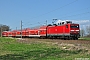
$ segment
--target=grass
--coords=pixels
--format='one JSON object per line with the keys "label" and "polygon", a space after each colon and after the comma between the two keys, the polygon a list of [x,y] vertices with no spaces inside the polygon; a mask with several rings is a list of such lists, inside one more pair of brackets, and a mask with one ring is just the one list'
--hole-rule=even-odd
{"label": "grass", "polygon": [[90,40],[90,37],[80,37],[82,38],[78,38],[81,40]]}
{"label": "grass", "polygon": [[74,60],[76,58],[90,58],[90,55],[88,54],[82,53],[82,50],[73,51],[63,50],[56,46],[49,44],[41,43],[37,42],[25,43],[21,43],[17,42],[17,40],[16,39],[6,38],[0,38],[0,60]]}

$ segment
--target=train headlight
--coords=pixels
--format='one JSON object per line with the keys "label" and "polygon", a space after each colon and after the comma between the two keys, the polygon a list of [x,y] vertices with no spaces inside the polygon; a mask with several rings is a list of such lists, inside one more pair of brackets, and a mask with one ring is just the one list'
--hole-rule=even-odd
{"label": "train headlight", "polygon": [[75,30],[78,32],[79,32],[79,30]]}

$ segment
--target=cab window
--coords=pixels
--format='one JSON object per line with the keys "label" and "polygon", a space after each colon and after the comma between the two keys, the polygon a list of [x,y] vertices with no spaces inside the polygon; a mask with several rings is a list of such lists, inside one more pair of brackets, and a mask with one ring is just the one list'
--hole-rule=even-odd
{"label": "cab window", "polygon": [[74,28],[79,28],[78,24],[77,26],[73,26],[73,25],[69,27]]}

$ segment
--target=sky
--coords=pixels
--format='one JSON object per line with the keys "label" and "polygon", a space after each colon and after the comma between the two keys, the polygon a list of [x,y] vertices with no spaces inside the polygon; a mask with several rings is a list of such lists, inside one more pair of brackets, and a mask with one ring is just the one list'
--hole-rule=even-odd
{"label": "sky", "polygon": [[25,28],[32,27],[45,24],[46,23],[46,19],[48,24],[52,23],[53,19],[64,20],[69,20],[75,22],[73,23],[78,23],[82,26],[83,24],[83,28],[84,27],[88,25],[90,25],[90,0],[0,0],[0,24],[6,25],[10,26],[10,27],[12,30],[16,29],[17,26],[17,29],[20,29],[20,23],[22,19],[22,24],[23,26],[21,27]]}

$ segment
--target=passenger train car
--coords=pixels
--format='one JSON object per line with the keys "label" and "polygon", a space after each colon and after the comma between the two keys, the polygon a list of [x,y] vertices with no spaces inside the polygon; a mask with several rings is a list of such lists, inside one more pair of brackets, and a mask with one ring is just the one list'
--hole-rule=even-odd
{"label": "passenger train car", "polygon": [[80,36],[80,31],[79,24],[75,24],[70,21],[61,21],[56,24],[50,25],[52,24],[50,24],[46,26],[42,26],[36,29],[23,29],[21,32],[21,30],[7,31],[3,31],[2,34],[3,37],[21,37],[22,34],[22,37],[32,37],[45,38],[55,38],[68,39],[72,39],[76,40],[77,38],[77,41]]}

